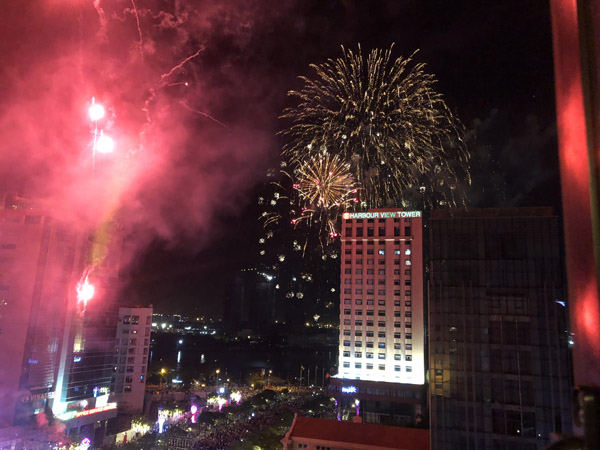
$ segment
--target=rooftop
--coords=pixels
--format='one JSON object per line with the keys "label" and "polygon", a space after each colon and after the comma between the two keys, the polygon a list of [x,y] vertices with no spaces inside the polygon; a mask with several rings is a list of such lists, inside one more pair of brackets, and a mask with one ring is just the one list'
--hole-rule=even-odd
{"label": "rooftop", "polygon": [[[430,450],[429,431],[425,429],[409,428],[390,426],[368,423],[357,423],[353,422],[311,418],[296,416],[292,425],[282,442],[313,440],[323,443],[343,443],[346,448],[365,449]],[[346,444],[356,444],[356,446],[350,446]]]}

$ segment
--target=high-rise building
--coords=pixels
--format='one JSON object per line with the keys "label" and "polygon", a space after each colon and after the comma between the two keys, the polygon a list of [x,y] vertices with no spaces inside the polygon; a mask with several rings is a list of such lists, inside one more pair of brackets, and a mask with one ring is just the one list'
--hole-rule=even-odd
{"label": "high-rise building", "polygon": [[423,386],[425,381],[425,345],[423,289],[422,220],[421,211],[403,211],[392,209],[378,209],[365,212],[347,213],[343,214],[341,256],[339,371],[331,386],[338,396],[349,394],[361,402],[361,409],[366,422],[410,423],[421,410]]}
{"label": "high-rise building", "polygon": [[430,422],[433,450],[486,450],[532,450],[545,448],[552,430],[567,433],[571,430],[571,372],[569,360],[565,289],[560,245],[559,221],[550,208],[518,208],[514,209],[451,210],[433,211],[429,223],[430,241],[429,306]]}
{"label": "high-rise building", "polygon": [[33,415],[49,410],[49,400],[53,398],[59,373],[60,353],[63,342],[69,303],[74,298],[75,283],[83,269],[83,257],[90,245],[84,234],[73,231],[67,224],[53,218],[44,209],[11,195],[6,195],[0,207],[0,362],[0,399],[3,405],[0,411],[0,428],[31,423]]}
{"label": "high-rise building", "polygon": [[138,414],[143,412],[146,380],[151,334],[153,307],[119,307],[119,312],[116,337],[116,350],[114,364],[116,370],[113,374],[112,383],[112,390],[120,412],[131,414]]}

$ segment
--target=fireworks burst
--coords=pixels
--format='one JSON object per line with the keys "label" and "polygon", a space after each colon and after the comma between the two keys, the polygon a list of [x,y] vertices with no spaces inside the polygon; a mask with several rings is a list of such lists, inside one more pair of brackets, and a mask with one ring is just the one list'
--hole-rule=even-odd
{"label": "fireworks burst", "polygon": [[298,181],[295,186],[298,191],[301,198],[309,204],[317,207],[326,209],[343,207],[354,202],[357,191],[354,185],[354,179],[350,171],[350,165],[342,162],[337,155],[330,157],[329,153],[325,155],[314,157],[302,164],[297,173]]}
{"label": "fireworks burst", "polygon": [[[468,155],[462,140],[463,128],[459,120],[452,115],[441,95],[434,90],[435,77],[424,72],[425,64],[413,62],[412,57],[392,59],[392,47],[386,51],[374,50],[364,59],[359,45],[358,53],[342,48],[342,57],[311,67],[315,72],[315,78],[301,77],[305,86],[299,91],[292,91],[288,94],[300,101],[297,105],[285,110],[282,117],[291,121],[291,126],[280,133],[290,140],[284,147],[284,155],[293,164],[301,168],[305,161],[322,153],[324,149],[349,165],[358,185],[361,189],[362,207],[380,207],[404,204],[416,186],[431,186],[432,197],[423,196],[430,205],[436,202],[455,204],[464,200],[456,188],[460,178],[470,179],[466,164]],[[439,179],[439,171],[448,174],[446,182],[442,185],[432,180]]]}

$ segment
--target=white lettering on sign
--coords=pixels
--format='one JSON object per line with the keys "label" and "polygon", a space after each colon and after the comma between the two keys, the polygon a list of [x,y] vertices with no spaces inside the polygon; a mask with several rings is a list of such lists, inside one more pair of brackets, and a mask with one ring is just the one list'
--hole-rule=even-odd
{"label": "white lettering on sign", "polygon": [[394,211],[392,212],[347,212],[342,215],[344,219],[376,219],[383,218],[381,219],[392,218],[412,218],[421,217],[421,211]]}

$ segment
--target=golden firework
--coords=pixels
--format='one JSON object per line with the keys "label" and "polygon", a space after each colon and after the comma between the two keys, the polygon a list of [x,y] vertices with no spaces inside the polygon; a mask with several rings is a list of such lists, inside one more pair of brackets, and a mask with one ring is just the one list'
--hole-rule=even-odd
{"label": "golden firework", "polygon": [[[340,164],[348,164],[348,169],[361,189],[361,207],[382,207],[402,204],[417,186],[429,186],[427,190],[446,203],[453,204],[463,195],[455,188],[461,180],[470,181],[467,165],[468,155],[462,139],[464,129],[459,120],[453,116],[441,95],[433,89],[436,81],[433,75],[425,73],[423,63],[413,63],[412,57],[392,59],[392,49],[371,51],[365,61],[360,46],[356,52],[342,48],[342,57],[310,66],[315,72],[315,78],[301,77],[305,85],[298,91],[290,91],[289,95],[299,100],[298,105],[285,109],[282,118],[290,120],[291,126],[280,133],[289,139],[284,148],[284,154],[291,163],[299,167],[326,152],[339,157]],[[440,170],[447,174],[443,190],[433,180],[438,179]]]}

